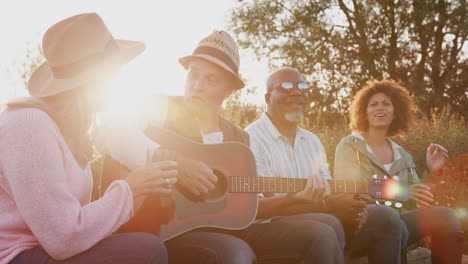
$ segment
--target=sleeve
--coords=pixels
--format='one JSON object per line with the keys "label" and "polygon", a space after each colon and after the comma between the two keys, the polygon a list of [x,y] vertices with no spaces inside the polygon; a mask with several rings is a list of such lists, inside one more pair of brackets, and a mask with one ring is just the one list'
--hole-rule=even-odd
{"label": "sleeve", "polygon": [[319,151],[319,158],[318,156],[319,162],[319,176],[325,179],[332,179],[331,176],[330,169],[329,171],[328,165],[325,148],[318,137],[316,137],[317,142]]}
{"label": "sleeve", "polygon": [[131,169],[144,165],[146,163],[147,151],[157,149],[160,145],[147,137],[143,132],[149,125],[153,126],[162,127],[166,119],[168,103],[167,97],[161,96],[153,96],[145,101],[143,111],[138,114],[134,114],[133,117],[122,115],[117,115],[111,112],[100,114],[97,126],[95,132],[95,143],[96,147],[101,153],[109,156],[120,163]]}
{"label": "sleeve", "polygon": [[[415,184],[421,183],[422,182],[418,175],[416,170],[416,166],[414,162],[413,158],[410,154],[409,156],[409,171],[410,169],[409,174],[410,174],[408,178],[409,180],[408,184],[410,185]],[[428,170],[426,168],[423,173],[423,181],[426,180],[431,176]]]}
{"label": "sleeve", "polygon": [[[257,175],[257,177],[272,177],[271,166],[270,162],[268,158],[268,152],[265,145],[264,146],[263,141],[259,140],[254,134],[255,133],[251,130],[247,130],[250,140],[250,148],[252,151],[254,155],[256,163]],[[265,197],[263,193],[259,193],[260,198],[261,197]]]}
{"label": "sleeve", "polygon": [[336,147],[335,155],[334,168],[334,174],[335,172],[334,178],[338,180],[361,180],[361,173],[356,150],[349,144],[342,140]]}
{"label": "sleeve", "polygon": [[[35,112],[31,116],[17,115],[12,118],[15,122],[10,122],[0,130],[0,150],[8,149],[9,157],[1,159],[0,167],[21,216],[41,245],[50,256],[58,260],[62,260],[80,253],[88,249],[115,231],[130,218],[133,207],[133,200],[131,191],[128,184],[124,181],[115,181],[107,190],[104,196],[92,203],[82,206],[70,189],[64,166],[64,150],[58,139],[60,135],[52,120],[44,113]],[[79,178],[73,180],[79,183]]]}

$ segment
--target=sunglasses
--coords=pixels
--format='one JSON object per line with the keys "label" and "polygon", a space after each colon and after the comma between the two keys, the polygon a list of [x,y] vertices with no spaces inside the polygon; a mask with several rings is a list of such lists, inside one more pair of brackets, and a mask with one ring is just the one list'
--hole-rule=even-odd
{"label": "sunglasses", "polygon": [[[294,83],[287,81],[283,82],[278,86],[280,87],[289,93],[293,90],[294,86]],[[299,90],[300,91],[304,93],[308,92],[310,87],[308,83],[304,82],[298,82],[296,85],[296,86]]]}

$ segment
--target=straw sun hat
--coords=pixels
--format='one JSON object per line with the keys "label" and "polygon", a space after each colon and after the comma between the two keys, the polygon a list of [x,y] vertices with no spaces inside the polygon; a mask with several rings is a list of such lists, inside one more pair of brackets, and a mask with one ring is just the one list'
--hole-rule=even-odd
{"label": "straw sun hat", "polygon": [[84,13],[67,18],[50,27],[44,35],[42,43],[42,48],[46,61],[35,70],[29,80],[28,85],[29,92],[33,97],[42,98],[58,94],[85,85],[91,81],[98,79],[119,66],[128,62],[141,53],[145,48],[144,43],[135,41],[121,40],[114,39],[99,15],[95,13]]}
{"label": "straw sun hat", "polygon": [[221,67],[229,72],[236,79],[236,89],[242,89],[245,85],[239,74],[239,69],[240,61],[238,48],[236,43],[232,37],[226,32],[222,30],[216,30],[200,41],[197,47],[190,56],[186,56],[179,59],[180,64],[186,69],[188,69],[190,63],[193,59],[200,58],[207,60]]}

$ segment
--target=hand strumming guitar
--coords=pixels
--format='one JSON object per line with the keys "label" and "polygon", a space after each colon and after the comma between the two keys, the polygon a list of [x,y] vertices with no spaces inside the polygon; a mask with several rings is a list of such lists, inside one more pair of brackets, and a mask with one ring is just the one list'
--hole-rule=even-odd
{"label": "hand strumming guitar", "polygon": [[172,160],[176,160],[178,165],[177,164],[178,174],[178,184],[182,189],[187,191],[191,194],[197,196],[193,198],[195,199],[204,194],[206,194],[214,188],[217,181],[217,177],[209,167],[204,163],[200,161],[187,158],[173,150],[160,148],[155,150],[153,154],[153,161]]}
{"label": "hand strumming guitar", "polygon": [[180,157],[177,158],[179,173],[179,183],[184,189],[188,191],[195,196],[199,196],[205,194],[214,189],[216,183],[218,179],[211,169],[204,163],[200,161],[178,156]]}

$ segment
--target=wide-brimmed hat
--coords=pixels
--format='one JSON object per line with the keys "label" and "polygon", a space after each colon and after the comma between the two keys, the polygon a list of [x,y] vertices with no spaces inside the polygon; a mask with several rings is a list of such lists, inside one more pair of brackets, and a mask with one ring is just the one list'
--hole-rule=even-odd
{"label": "wide-brimmed hat", "polygon": [[209,35],[201,40],[196,48],[190,56],[186,56],[179,59],[180,64],[186,69],[188,69],[190,62],[194,59],[204,59],[216,64],[231,73],[236,81],[236,89],[244,88],[245,84],[239,74],[240,61],[238,47],[233,38],[226,32],[222,30],[215,30]]}
{"label": "wide-brimmed hat", "polygon": [[128,62],[141,53],[145,48],[144,43],[136,41],[122,40],[114,39],[99,15],[95,13],[85,13],[70,17],[59,22],[50,27],[44,35],[42,43],[42,48],[46,61],[37,68],[33,73],[28,82],[28,90],[32,97],[42,98],[58,94],[87,84],[91,81],[96,80],[115,69],[119,66]]}

